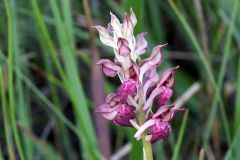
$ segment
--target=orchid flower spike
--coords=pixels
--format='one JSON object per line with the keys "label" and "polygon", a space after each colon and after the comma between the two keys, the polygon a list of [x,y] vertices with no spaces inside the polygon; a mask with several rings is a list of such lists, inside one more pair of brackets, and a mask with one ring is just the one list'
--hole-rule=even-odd
{"label": "orchid flower spike", "polygon": [[[95,110],[107,119],[118,125],[129,127],[136,127],[137,131],[134,137],[138,140],[142,138],[142,134],[144,133],[150,137],[149,141],[153,143],[159,140],[165,140],[171,134],[171,127],[170,123],[174,114],[177,110],[173,109],[174,105],[169,105],[170,98],[173,94],[174,76],[174,72],[180,67],[178,66],[165,70],[160,77],[157,72],[157,68],[163,63],[162,52],[162,48],[167,45],[158,45],[153,48],[150,56],[141,60],[140,56],[146,52],[148,48],[148,44],[145,38],[147,32],[140,33],[135,37],[133,33],[137,22],[136,16],[131,8],[130,14],[125,13],[122,24],[120,21],[113,13],[110,12],[111,20],[107,28],[100,26],[94,26],[99,33],[100,39],[103,44],[112,48],[114,53],[114,61],[107,59],[102,59],[96,63],[101,67],[104,74],[109,77],[113,77],[118,76],[122,84],[117,89],[114,93],[108,94],[104,103]],[[145,121],[141,124],[137,115],[142,111],[145,115]],[[153,113],[152,107],[156,107],[157,112]]]}

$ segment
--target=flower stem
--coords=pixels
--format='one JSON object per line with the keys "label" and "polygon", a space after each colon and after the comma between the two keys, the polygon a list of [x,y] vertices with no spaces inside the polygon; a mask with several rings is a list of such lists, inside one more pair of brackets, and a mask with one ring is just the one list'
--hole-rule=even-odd
{"label": "flower stem", "polygon": [[[142,133],[142,138],[143,150],[144,160],[153,160],[152,149],[152,147],[150,141],[146,139],[147,134],[146,131]],[[139,110],[139,114],[138,117],[140,125],[144,124],[144,123],[146,120],[145,114],[143,110],[141,110],[143,109]]]}

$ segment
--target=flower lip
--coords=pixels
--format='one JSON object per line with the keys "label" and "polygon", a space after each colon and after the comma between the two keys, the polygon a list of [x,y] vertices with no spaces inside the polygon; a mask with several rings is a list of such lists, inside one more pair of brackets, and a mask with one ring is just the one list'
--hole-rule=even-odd
{"label": "flower lip", "polygon": [[173,93],[172,89],[169,88],[165,86],[161,86],[162,89],[160,90],[162,90],[160,94],[157,96],[156,96],[154,100],[158,107],[160,107],[166,103],[171,97]]}
{"label": "flower lip", "polygon": [[137,93],[136,81],[132,80],[133,79],[129,79],[125,81],[124,81],[122,85],[117,89],[117,92],[120,97],[121,102],[125,103],[126,101],[127,103],[128,96],[135,97]]}
{"label": "flower lip", "polygon": [[158,120],[157,122],[156,120],[156,124],[150,127],[150,133],[152,136],[150,142],[153,143],[154,143],[159,140],[163,140],[167,139],[171,132],[171,127],[169,123],[167,122],[162,122]]}
{"label": "flower lip", "polygon": [[131,106],[124,104],[120,104],[116,107],[118,108],[117,111],[116,117],[114,119],[114,123],[115,123],[122,126],[132,127],[132,123],[131,125],[130,120],[134,119],[135,117],[134,110],[136,109],[132,106]]}

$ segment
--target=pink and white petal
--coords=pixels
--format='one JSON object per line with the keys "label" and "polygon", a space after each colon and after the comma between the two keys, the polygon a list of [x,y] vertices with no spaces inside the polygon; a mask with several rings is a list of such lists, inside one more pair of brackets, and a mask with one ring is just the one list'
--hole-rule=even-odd
{"label": "pink and white petal", "polygon": [[105,75],[110,77],[114,77],[115,75],[121,71],[121,67],[115,63],[107,59],[102,59],[98,61],[97,64],[102,66],[102,70]]}
{"label": "pink and white petal", "polygon": [[130,19],[133,25],[134,28],[137,23],[137,20],[135,15],[131,7],[130,12]]}
{"label": "pink and white petal", "polygon": [[166,45],[159,45],[153,48],[151,56],[147,58],[141,62],[140,71],[140,73],[139,80],[142,81],[144,74],[150,69],[158,67],[162,62],[162,59],[161,48]]}
{"label": "pink and white petal", "polygon": [[135,63],[131,61],[131,67],[128,68],[124,73],[125,80],[126,79],[132,79],[136,81],[138,80],[139,72],[139,67]]}
{"label": "pink and white petal", "polygon": [[129,47],[129,44],[127,40],[123,38],[119,38],[117,43],[118,49],[119,56],[120,55],[125,57],[130,56],[128,55],[132,52],[131,51]]}
{"label": "pink and white petal", "polygon": [[159,79],[158,73],[156,72],[156,68],[152,68],[148,70],[144,75],[143,80],[143,84],[150,79],[154,82],[157,82]]}
{"label": "pink and white petal", "polygon": [[112,37],[107,29],[101,26],[94,26],[97,30],[99,33],[101,42],[106,45],[112,47],[114,47],[114,44],[113,37]]}
{"label": "pink and white petal", "polygon": [[139,34],[136,36],[136,43],[135,50],[135,54],[138,56],[146,52],[148,43],[147,42],[144,37],[147,33],[148,32],[144,32]]}
{"label": "pink and white petal", "polygon": [[107,31],[111,33],[113,32],[113,29],[110,22],[109,24],[108,22]]}
{"label": "pink and white petal", "polygon": [[102,105],[96,108],[95,112],[102,113],[110,113],[115,111],[118,109],[115,107],[111,108],[108,104],[102,104]]}
{"label": "pink and white petal", "polygon": [[131,119],[133,120],[129,120],[133,127],[137,129],[141,128],[140,127],[137,123],[135,119]]}
{"label": "pink and white petal", "polygon": [[153,102],[153,101],[157,95],[159,95],[161,92],[162,91],[161,88],[155,88],[151,93],[148,99],[147,99],[145,104],[143,108],[144,111],[148,109],[152,106]]}
{"label": "pink and white petal", "polygon": [[151,68],[153,69],[149,69],[145,74],[143,80],[143,86],[144,96],[146,99],[148,89],[154,85],[156,84],[156,83],[159,79],[159,77],[156,71],[156,68]]}
{"label": "pink and white petal", "polygon": [[114,120],[114,119],[116,116],[117,115],[117,111],[113,111],[115,112],[105,113],[102,114],[104,118],[108,119],[109,120]]}
{"label": "pink and white petal", "polygon": [[113,34],[114,33],[119,37],[121,37],[122,33],[122,25],[119,20],[114,14],[110,12],[111,18],[111,25],[113,30]]}
{"label": "pink and white petal", "polygon": [[119,98],[119,102],[120,100],[119,95],[116,93],[111,93],[107,95],[106,98],[106,103],[109,103],[110,101],[114,99],[114,100],[118,98]]}
{"label": "pink and white petal", "polygon": [[165,106],[161,106],[157,111],[154,115],[153,113],[153,118],[156,118],[162,114],[168,111],[170,111],[170,109],[175,105],[163,105]]}
{"label": "pink and white petal", "polygon": [[175,112],[171,111],[170,111],[166,113],[163,118],[162,121],[167,122],[171,121],[173,117]]}
{"label": "pink and white petal", "polygon": [[163,73],[160,79],[158,86],[160,86],[164,85],[169,88],[173,86],[174,82],[174,78],[173,74],[179,67],[180,66],[175,66],[177,67],[170,68]]}
{"label": "pink and white petal", "polygon": [[138,140],[142,139],[141,138],[141,134],[147,129],[152,126],[156,123],[156,120],[155,119],[151,119],[146,122],[141,126],[140,127],[136,133],[135,133],[134,137]]}
{"label": "pink and white petal", "polygon": [[123,32],[126,36],[126,37],[134,35],[133,34],[133,25],[131,20],[127,14],[125,12],[123,23]]}
{"label": "pink and white petal", "polygon": [[103,72],[105,76],[111,77],[115,77],[116,76],[118,72],[116,72],[116,71],[109,68],[103,66],[102,69]]}

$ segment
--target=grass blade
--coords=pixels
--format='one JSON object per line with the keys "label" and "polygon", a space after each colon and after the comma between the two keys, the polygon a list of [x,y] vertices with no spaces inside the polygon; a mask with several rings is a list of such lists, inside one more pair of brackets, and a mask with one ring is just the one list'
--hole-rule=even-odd
{"label": "grass blade", "polygon": [[15,158],[15,156],[13,150],[14,149],[13,146],[11,134],[11,131],[9,117],[7,109],[7,103],[5,91],[4,81],[2,68],[2,64],[1,63],[0,70],[0,82],[1,98],[2,111],[3,117],[3,123],[5,136],[6,142],[9,158],[10,160],[14,160]]}
{"label": "grass blade", "polygon": [[[30,128],[29,112],[29,108],[25,94],[26,94],[24,88],[23,83],[19,77],[17,75],[16,77],[16,81],[15,85],[16,89],[16,96],[15,100],[17,105],[18,103],[18,112],[16,112],[19,119],[27,128]],[[13,48],[15,55],[14,61],[16,65],[16,67],[23,71],[25,69],[23,63],[21,63],[22,50],[21,49],[19,46],[20,45],[19,40],[20,42],[20,32],[18,28],[18,17],[16,10],[17,3],[16,5],[16,0],[10,0],[10,4],[12,9],[13,29]],[[25,156],[26,154],[26,159],[33,159],[33,151],[34,149],[31,143],[26,135],[22,135],[24,148]]]}
{"label": "grass blade", "polygon": [[180,156],[179,153],[180,155],[180,150],[183,139],[183,137],[185,130],[187,122],[188,117],[188,113],[190,112],[186,111],[183,118],[181,125],[180,130],[178,137],[177,142],[175,145],[173,154],[172,159],[173,160],[178,160]]}
{"label": "grass blade", "polygon": [[15,111],[14,87],[14,83],[13,80],[14,76],[13,71],[13,62],[14,58],[13,43],[13,30],[12,17],[9,2],[6,0],[4,0],[5,5],[6,9],[8,25],[8,62],[9,60],[8,67],[8,85],[9,99],[10,117],[11,122],[13,131],[14,138],[16,143],[18,152],[20,157],[20,159],[24,160],[26,158],[24,158],[22,146],[20,141],[20,137],[17,126]]}
{"label": "grass blade", "polygon": [[[172,8],[183,26],[187,33],[193,45],[196,50],[199,57],[206,71],[210,81],[212,83],[215,93],[211,109],[210,114],[207,125],[206,133],[204,137],[204,146],[207,147],[207,145],[212,128],[211,127],[213,123],[213,120],[215,116],[217,109],[217,104],[219,101],[222,117],[224,122],[224,126],[225,132],[227,136],[228,143],[230,143],[230,137],[229,128],[226,117],[224,109],[224,105],[220,94],[220,86],[222,85],[220,80],[223,79],[223,76],[218,78],[218,85],[217,83],[213,75],[214,75],[210,66],[205,56],[204,55],[202,50],[200,46],[189,25],[181,14],[180,12],[173,1],[172,0],[168,0],[169,3]],[[225,72],[226,71],[222,72],[225,73]]]}
{"label": "grass blade", "polygon": [[[68,92],[73,103],[73,105],[75,113],[78,126],[81,130],[81,139],[82,145],[84,152],[83,152],[86,157],[83,158],[92,159],[89,157],[96,158],[100,159],[100,155],[98,149],[96,140],[96,136],[94,132],[92,121],[90,117],[90,114],[87,105],[86,99],[83,90],[81,82],[79,78],[80,77],[77,68],[75,57],[75,52],[74,48],[72,48],[74,43],[73,39],[69,38],[64,29],[63,26],[68,26],[71,24],[65,25],[67,24],[62,21],[57,3],[55,0],[51,0],[50,3],[51,8],[55,19],[57,24],[55,27],[56,27],[57,35],[62,53],[67,79],[65,83],[68,89]],[[72,30],[67,28],[68,32]],[[69,17],[67,18],[71,18],[73,17]]]}

